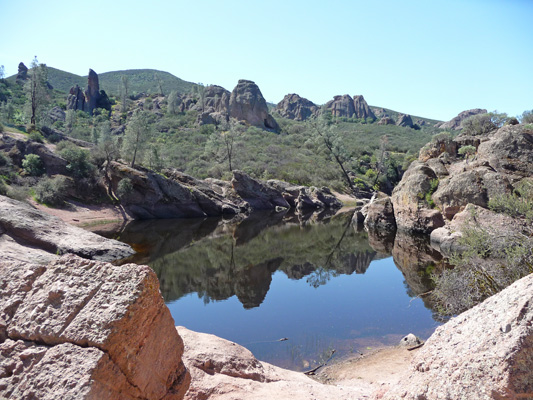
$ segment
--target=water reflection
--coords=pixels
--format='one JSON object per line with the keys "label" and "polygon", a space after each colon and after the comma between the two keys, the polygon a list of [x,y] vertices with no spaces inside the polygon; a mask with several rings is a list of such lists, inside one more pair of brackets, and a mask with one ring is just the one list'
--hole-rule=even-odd
{"label": "water reflection", "polygon": [[130,243],[139,253],[133,257],[122,261],[148,264],[156,271],[161,283],[161,290],[166,301],[172,301],[191,293],[197,293],[207,303],[213,300],[225,300],[235,295],[246,309],[260,306],[269,290],[273,272],[282,271],[291,279],[301,279],[305,277],[310,286],[317,287],[326,283],[331,277],[340,274],[364,273],[377,254],[369,244],[367,232],[354,230],[351,223],[352,211],[335,215],[314,215],[314,223],[309,223],[309,218],[302,220],[300,215],[269,212],[253,214],[240,222],[211,218],[200,220],[158,220],[131,222],[120,235],[120,240]]}
{"label": "water reflection", "polygon": [[[126,260],[150,265],[159,277],[162,293],[177,324],[202,332],[212,333],[245,346],[259,359],[290,369],[303,370],[314,367],[335,348],[337,356],[361,351],[381,345],[394,345],[409,331],[426,339],[440,322],[432,315],[431,284],[429,273],[441,260],[441,255],[430,247],[424,238],[369,232],[352,221],[353,212],[308,214],[266,212],[253,214],[247,218],[241,216],[228,220],[213,218],[202,219],[141,221],[131,223],[115,237],[132,245],[139,253]],[[291,339],[283,342],[276,340],[284,337]]]}

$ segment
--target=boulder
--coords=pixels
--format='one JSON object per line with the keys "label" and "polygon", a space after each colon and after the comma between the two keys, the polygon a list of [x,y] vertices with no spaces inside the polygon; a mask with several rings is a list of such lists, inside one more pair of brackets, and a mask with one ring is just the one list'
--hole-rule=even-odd
{"label": "boulder", "polygon": [[399,126],[413,128],[414,126],[412,119],[410,115],[403,114],[399,114],[398,119],[397,117],[396,125]]}
{"label": "boulder", "polygon": [[425,200],[425,195],[431,190],[431,182],[438,178],[433,170],[424,163],[414,161],[410,166],[404,175],[401,182],[397,185],[392,194],[391,199],[394,210],[396,223],[398,229],[404,231],[415,233],[429,233],[433,230],[444,225],[444,220],[440,211],[429,206]]}
{"label": "boulder", "polygon": [[454,130],[458,130],[462,129],[461,125],[464,120],[474,115],[483,114],[487,113],[487,109],[470,109],[472,110],[461,111],[457,116],[453,118],[449,121],[436,124],[435,126],[441,129]]}
{"label": "boulder", "polygon": [[355,109],[354,105],[353,98],[346,94],[347,95],[340,95],[334,96],[333,100],[326,103],[325,108],[330,111],[333,117],[341,117],[352,118],[355,114]]}
{"label": "boulder", "polygon": [[498,399],[533,398],[533,351],[533,274],[521,279],[497,294],[439,327],[416,354],[402,382],[381,395],[381,399],[477,399],[481,400]]}
{"label": "boulder", "polygon": [[[133,254],[134,252],[129,245],[115,240],[105,238],[77,227],[72,226],[55,217],[38,210],[26,203],[11,199],[0,195],[0,248],[6,248],[3,259],[30,261],[41,260],[45,262],[50,260],[56,255],[71,253],[90,259],[110,261],[120,259]],[[19,253],[15,252],[17,247],[22,250],[26,246],[26,250]],[[49,257],[44,257],[43,252],[47,252]],[[36,252],[33,258],[34,249],[41,249]]]}
{"label": "boulder", "polygon": [[183,360],[191,375],[191,383],[184,399],[191,400],[203,399],[208,400],[239,399],[255,400],[264,399],[287,399],[298,400],[319,399],[323,400],[367,398],[371,393],[373,387],[363,386],[352,387],[346,386],[325,385],[311,379],[302,373],[285,370],[257,360],[250,351],[236,344],[212,335],[194,332],[180,326],[177,329],[184,342],[185,347]]}
{"label": "boulder", "polygon": [[229,104],[229,116],[240,121],[243,120],[250,125],[278,132],[280,127],[275,120],[268,112],[268,107],[264,98],[259,88],[254,82],[247,80],[239,80],[238,84],[231,93]]}
{"label": "boulder", "polygon": [[276,209],[278,207],[287,209],[291,207],[280,191],[274,189],[270,186],[266,185],[261,182],[250,177],[246,174],[238,170],[234,170],[231,182],[232,187],[235,192],[247,205],[252,210]]}
{"label": "boulder", "polygon": [[67,102],[66,109],[79,110],[92,114],[95,108],[103,108],[111,111],[111,103],[105,91],[99,89],[99,81],[98,76],[95,71],[89,69],[87,88],[84,93],[78,85],[76,85],[71,88],[67,97]]}
{"label": "boulder", "polygon": [[319,107],[309,100],[301,97],[297,94],[287,94],[276,106],[275,110],[283,117],[286,118],[299,121],[303,121],[307,119],[312,116],[317,115]]}
{"label": "boulder", "polygon": [[370,230],[396,231],[396,225],[393,206],[390,197],[374,200],[366,206],[366,217],[364,221],[365,227]]}
{"label": "boulder", "polygon": [[189,376],[182,362],[183,342],[175,330],[173,320],[159,292],[159,283],[155,274],[149,267],[132,264],[117,266],[102,262],[85,260],[73,255],[67,255],[45,266],[39,266],[23,263],[0,263],[0,315],[5,324],[5,338],[0,345],[0,396],[12,398],[67,399],[182,399],[188,387]]}
{"label": "boulder", "polygon": [[342,203],[332,194],[329,188],[325,187],[320,188],[313,187],[297,186],[278,180],[268,180],[266,185],[281,193],[283,197],[291,207],[301,211],[302,210],[306,210],[328,208],[336,209],[342,207]]}
{"label": "boulder", "polygon": [[364,95],[355,95],[353,98],[354,107],[355,113],[356,118],[365,119],[369,119],[376,120],[376,117],[368,105],[363,96]]}
{"label": "boulder", "polygon": [[48,112],[48,116],[52,122],[53,123],[57,121],[65,122],[66,114],[64,110],[57,106],[55,106]]}
{"label": "boulder", "polygon": [[229,111],[229,104],[231,96],[231,92],[220,86],[212,85],[205,88],[204,98],[205,107],[211,109],[211,112],[217,112],[222,114],[227,115]]}
{"label": "boulder", "polygon": [[386,116],[383,116],[377,124],[380,125],[393,125],[395,124],[394,120],[390,117]]}

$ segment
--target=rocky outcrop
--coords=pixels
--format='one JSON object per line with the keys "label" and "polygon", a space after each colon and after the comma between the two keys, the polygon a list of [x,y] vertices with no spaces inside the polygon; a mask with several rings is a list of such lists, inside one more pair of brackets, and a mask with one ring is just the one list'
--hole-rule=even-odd
{"label": "rocky outcrop", "polygon": [[287,94],[276,106],[275,110],[283,117],[289,119],[300,121],[303,121],[307,119],[312,116],[317,115],[319,107],[309,100],[301,97],[297,94]]}
{"label": "rocky outcrop", "polygon": [[29,154],[35,154],[39,156],[47,174],[49,175],[62,174],[67,174],[67,161],[52,151],[45,145],[41,143],[25,140],[5,135],[0,138],[0,150],[6,153],[10,158],[13,164],[21,168],[24,157]]}
{"label": "rocky outcrop", "polygon": [[183,342],[175,330],[173,320],[158,289],[159,285],[156,275],[149,267],[132,264],[117,266],[101,262],[85,260],[69,254],[45,266],[22,263],[0,262],[0,397],[27,399],[121,399],[125,400],[144,399],[182,399],[188,388],[190,377],[182,363]]}
{"label": "rocky outcrop", "polygon": [[526,399],[533,398],[533,330],[533,275],[529,275],[480,304],[456,317],[437,329],[417,353],[406,376],[400,384],[378,397],[384,399],[477,399],[481,400],[498,399]]}
{"label": "rocky outcrop", "polygon": [[[400,183],[393,191],[392,198],[397,226],[401,230],[429,233],[433,230],[444,225],[445,219],[449,221],[469,204],[487,208],[489,200],[498,196],[512,193],[515,186],[523,179],[530,176],[533,170],[533,132],[521,125],[509,125],[479,137],[474,140],[470,137],[461,135],[454,139],[438,139],[422,149],[418,161],[412,163]],[[458,154],[461,146],[472,145],[477,148],[476,154],[466,158]]]}
{"label": "rocky outcrop", "polygon": [[66,102],[66,106],[67,110],[85,110],[85,96],[82,89],[78,85],[74,85],[70,90]]}
{"label": "rocky outcrop", "polygon": [[88,84],[85,93],[77,84],[71,88],[67,97],[67,102],[66,106],[67,110],[71,109],[74,110],[80,110],[92,114],[94,109],[101,108],[111,111],[111,105],[108,97],[105,91],[99,89],[99,84],[98,75],[90,68],[88,76]]}
{"label": "rocky outcrop", "polygon": [[206,400],[239,399],[257,400],[262,399],[280,399],[307,400],[311,398],[325,400],[352,398],[365,398],[372,392],[370,387],[355,387],[324,385],[307,377],[303,374],[282,369],[256,359],[250,351],[236,344],[212,335],[194,332],[180,326],[177,329],[184,342],[185,348],[183,360],[191,375],[191,385],[184,399],[191,400],[202,399]]}
{"label": "rocky outcrop", "polygon": [[22,85],[26,82],[28,75],[28,69],[23,62],[20,62],[18,66],[18,72],[16,78],[16,83]]}
{"label": "rocky outcrop", "polygon": [[425,194],[430,191],[433,180],[437,179],[435,172],[429,167],[422,162],[414,161],[404,175],[401,182],[396,187],[393,191],[391,198],[394,210],[396,223],[399,230],[415,233],[429,233],[433,230],[444,225],[444,220],[442,215],[439,210],[431,208],[425,198]]}
{"label": "rocky outcrop", "polygon": [[369,119],[376,120],[376,117],[370,108],[362,95],[355,95],[353,98],[355,113],[356,117],[359,118],[364,119]]}
{"label": "rocky outcrop", "polygon": [[230,97],[229,106],[229,116],[239,121],[243,120],[247,123],[254,126],[275,131],[279,131],[279,126],[275,120],[268,112],[268,108],[265,100],[259,88],[254,82],[247,80],[239,80],[238,84],[233,90]]}
{"label": "rocky outcrop", "polygon": [[137,219],[194,217],[198,217],[245,213],[256,210],[274,210],[278,208],[287,209],[293,207],[299,209],[340,208],[340,203],[327,188],[318,189],[314,188],[297,187],[278,181],[272,183],[256,180],[241,171],[234,171],[231,183],[212,179],[198,180],[176,170],[164,170],[165,176],[146,169],[134,169],[113,161],[110,166],[110,171],[113,189],[117,192],[119,181],[128,178],[132,186],[128,193],[122,193],[120,200],[130,214]]}
{"label": "rocky outcrop", "polygon": [[385,197],[371,202],[365,207],[366,211],[366,217],[364,220],[365,227],[370,230],[395,231],[396,229],[396,225],[393,206],[390,197]]}
{"label": "rocky outcrop", "polygon": [[362,95],[355,95],[353,98],[348,95],[338,95],[325,104],[325,109],[330,111],[333,117],[338,117],[355,118],[364,119],[362,118],[375,120],[376,117],[366,102]]}
{"label": "rocky outcrop", "polygon": [[64,122],[66,118],[66,114],[64,110],[57,106],[55,106],[48,112],[48,116],[52,122],[53,123],[57,121],[61,121]]}
{"label": "rocky outcrop", "polygon": [[71,253],[90,259],[110,261],[126,257],[134,253],[130,246],[112,239],[108,239],[68,224],[55,217],[38,210],[26,203],[11,199],[0,195],[0,245],[3,260],[34,261],[46,262],[62,254]]}
{"label": "rocky outcrop", "polygon": [[487,113],[487,109],[470,109],[472,110],[467,110],[460,113],[449,121],[436,124],[435,126],[441,129],[454,130],[459,130],[462,128],[461,125],[464,120],[474,115],[483,114]]}
{"label": "rocky outcrop", "polygon": [[355,109],[354,105],[353,98],[346,94],[347,95],[340,95],[334,96],[333,100],[328,101],[325,106],[326,109],[330,111],[333,117],[341,117],[352,118],[355,114]]}
{"label": "rocky outcrop", "polygon": [[410,115],[403,114],[399,114],[397,119],[396,124],[398,126],[413,128],[414,126],[412,119]]}
{"label": "rocky outcrop", "polygon": [[377,124],[380,125],[395,125],[395,122],[391,117],[385,116],[380,119]]}

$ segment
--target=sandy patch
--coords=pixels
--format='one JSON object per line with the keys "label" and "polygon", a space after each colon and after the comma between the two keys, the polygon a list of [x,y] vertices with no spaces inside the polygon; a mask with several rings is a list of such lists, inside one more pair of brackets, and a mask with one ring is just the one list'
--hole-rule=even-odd
{"label": "sandy patch", "polygon": [[62,208],[51,208],[38,203],[30,199],[30,203],[36,208],[51,215],[55,216],[68,223],[91,231],[96,230],[100,231],[105,230],[115,230],[131,219],[120,207],[109,204],[89,205],[74,201],[68,201],[66,207]]}

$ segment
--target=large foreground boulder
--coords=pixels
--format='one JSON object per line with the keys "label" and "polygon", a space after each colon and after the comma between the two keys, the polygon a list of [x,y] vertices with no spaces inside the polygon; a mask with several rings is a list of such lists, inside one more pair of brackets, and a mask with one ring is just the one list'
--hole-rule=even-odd
{"label": "large foreground boulder", "polygon": [[134,253],[133,249],[127,244],[100,236],[77,227],[67,224],[58,218],[36,209],[30,205],[4,196],[0,196],[0,249],[3,261],[11,260],[39,262],[47,262],[62,254],[71,253],[85,258],[106,261],[111,261],[127,257]]}
{"label": "large foreground boulder", "polygon": [[501,399],[533,399],[533,308],[533,275],[529,275],[473,308],[456,317],[437,329],[414,358],[409,371],[400,385],[389,391],[381,399],[474,399],[478,400]]}
{"label": "large foreground boulder", "polygon": [[181,360],[183,344],[174,327],[173,319],[161,296],[156,275],[149,267],[132,264],[117,266],[102,262],[85,260],[73,255],[67,255],[45,266],[25,263],[0,262],[0,397],[23,399],[155,399],[182,399],[188,387],[189,376]]}

